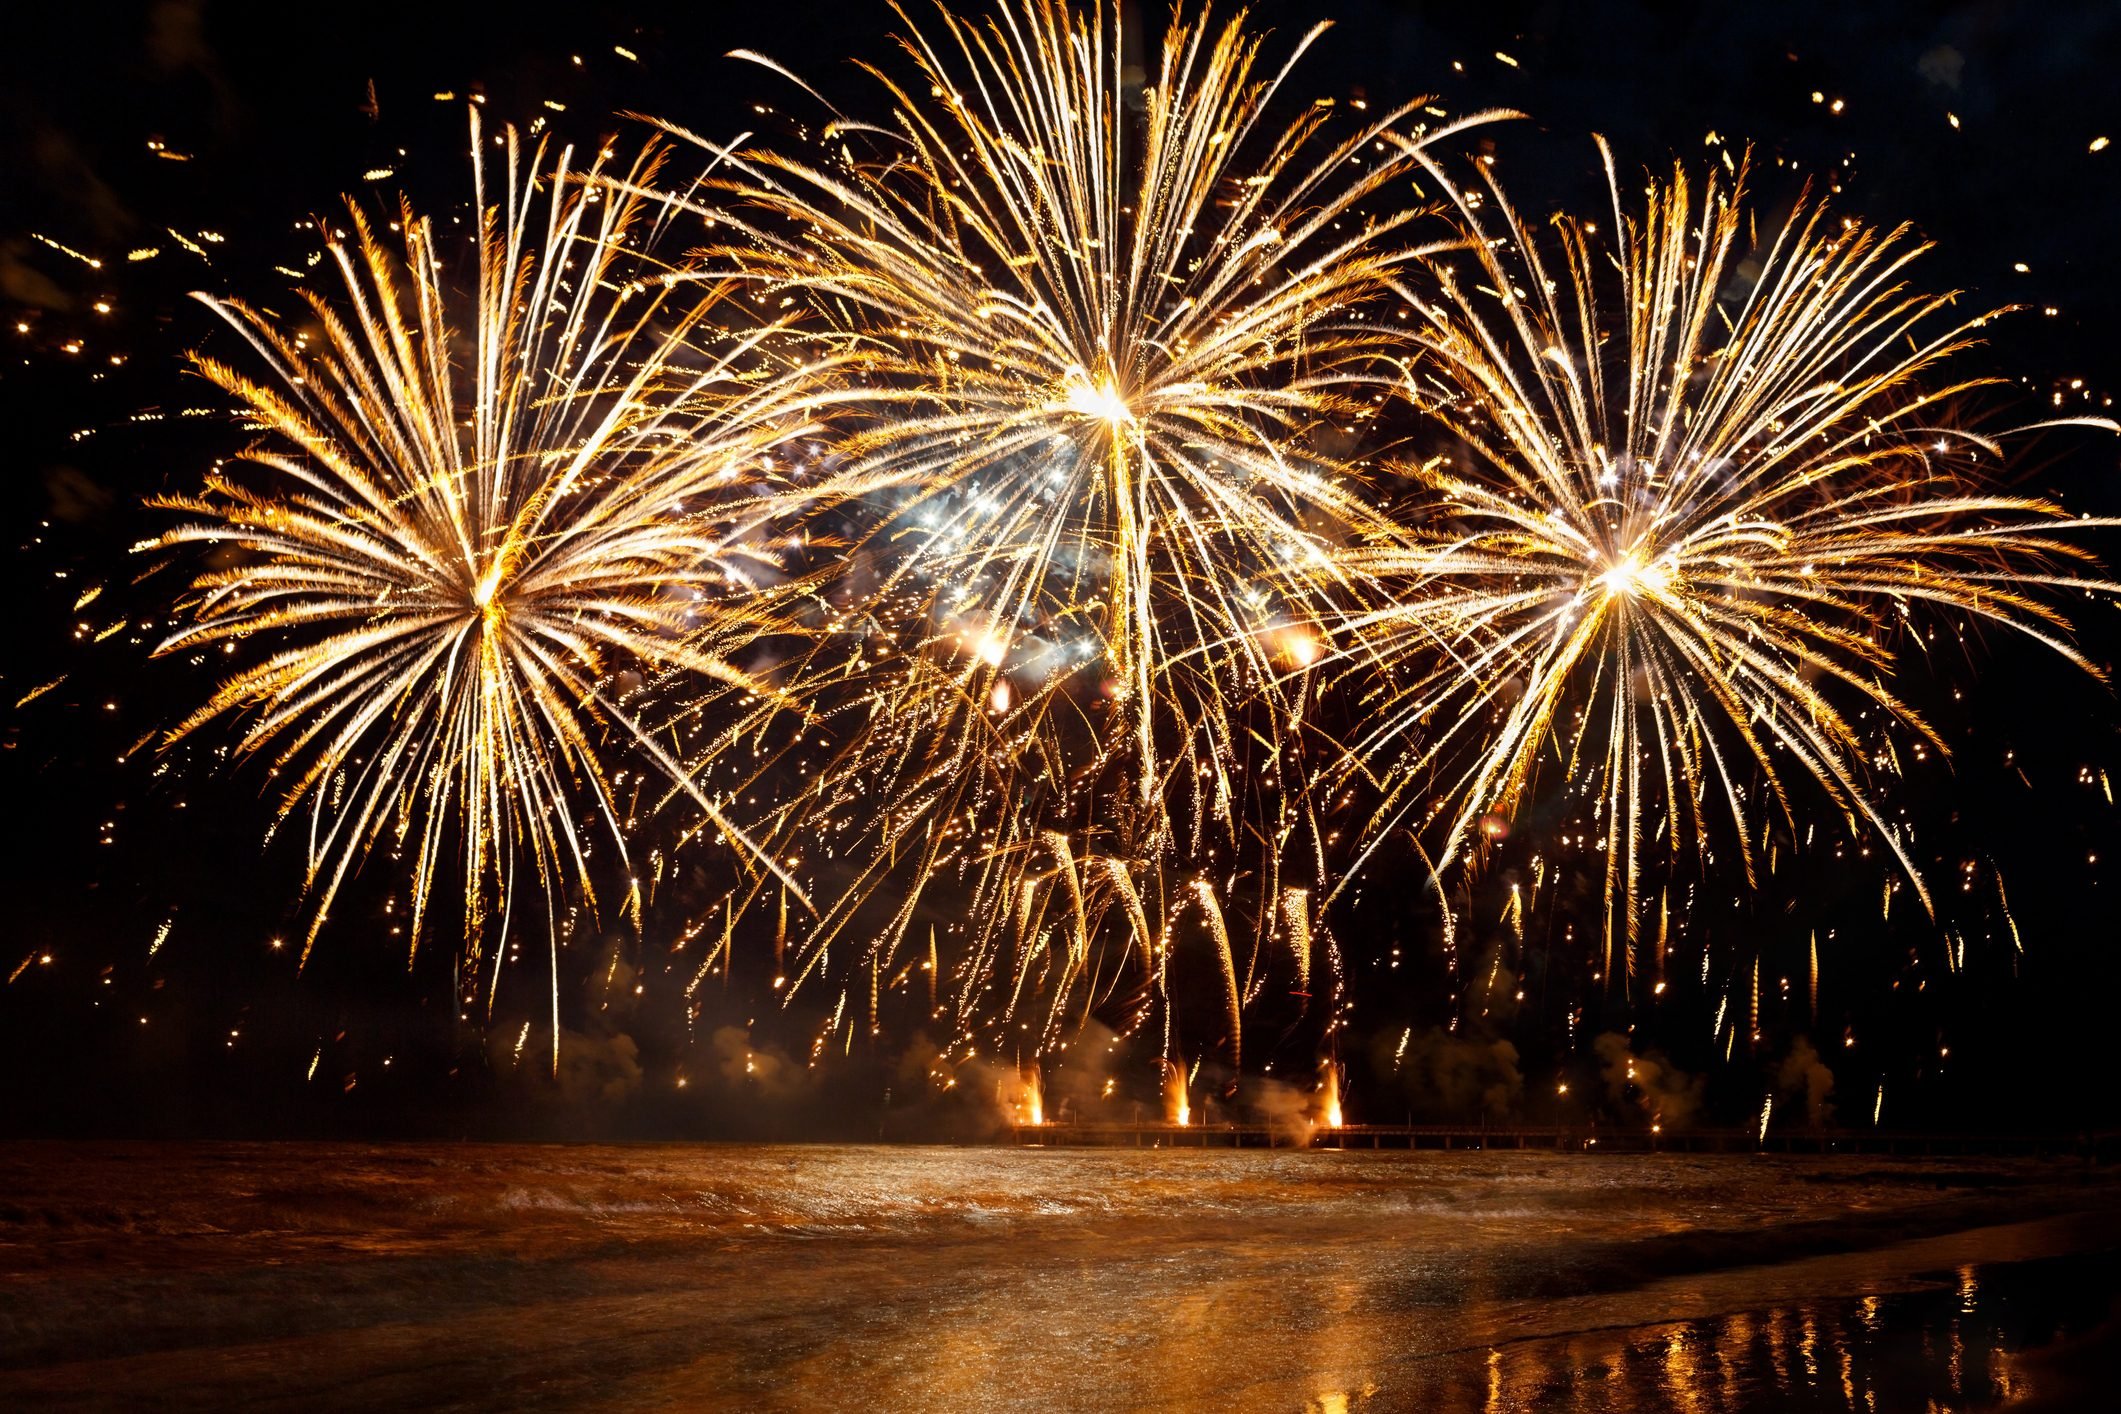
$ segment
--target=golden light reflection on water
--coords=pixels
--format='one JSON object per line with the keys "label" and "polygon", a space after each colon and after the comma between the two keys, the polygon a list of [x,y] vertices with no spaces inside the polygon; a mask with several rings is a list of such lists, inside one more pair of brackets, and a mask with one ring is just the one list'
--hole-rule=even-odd
{"label": "golden light reflection on water", "polygon": [[[1515,1410],[1716,1414],[1765,1408],[1978,1414],[2020,1397],[2082,1408],[2063,1349],[2105,1320],[2121,1285],[2121,1250],[2121,1203],[2106,1211],[1955,1232],[1851,1251],[1799,1237],[1829,1217],[1937,1203],[1936,1175],[1663,1156],[1622,1164],[1545,1156],[1039,1151],[957,1149],[419,1146],[355,1151],[226,1147],[39,1167],[0,1152],[0,1187],[39,1221],[40,1243],[89,1242],[106,1259],[60,1267],[0,1245],[0,1324],[35,1347],[0,1365],[0,1405],[141,1403],[186,1388],[199,1406],[333,1404],[333,1392],[358,1387],[378,1405],[487,1404],[508,1381],[587,1390],[609,1408],[1317,1410],[1319,1414],[1505,1414]],[[110,1246],[106,1210],[182,1239]],[[1973,1187],[1949,1211],[1957,1223],[1994,1198]],[[2009,1194],[2018,1211],[2046,1188]]]}
{"label": "golden light reflection on water", "polygon": [[[1657,1327],[1593,1331],[1555,1338],[1515,1341],[1478,1351],[1477,1369],[1466,1369],[1446,1352],[1396,1363],[1340,1342],[1322,1342],[1316,1352],[1326,1366],[1345,1369],[1348,1361],[1391,1371],[1384,1377],[1326,1389],[1305,1400],[1306,1414],[1372,1414],[1399,1409],[1517,1414],[1521,1411],[1666,1411],[1699,1414],[1782,1407],[1864,1414],[1917,1408],[1935,1414],[1977,1414],[2033,1397],[2069,1401],[2079,1391],[2071,1380],[2039,1382],[2044,1359],[2009,1347],[2025,1333],[2012,1331],[2004,1311],[1983,1299],[1980,1269],[1969,1264],[1923,1290],[1764,1311],[1731,1313]],[[1195,1326],[1193,1338],[1213,1342],[1213,1334]]]}
{"label": "golden light reflection on water", "polygon": [[[2070,1318],[2024,1317],[2028,1289],[2050,1279],[2013,1268],[2017,1293],[1997,1300],[1984,1292],[1982,1267],[1966,1263],[1917,1290],[1714,1316],[1657,1327],[1594,1331],[1571,1336],[1515,1342],[1485,1351],[1478,1399],[1455,1397],[1447,1379],[1413,1399],[1408,1385],[1394,1381],[1381,1401],[1323,1406],[1367,1411],[1412,1408],[1510,1414],[1526,1410],[1655,1411],[1691,1414],[1770,1408],[1863,1412],[1921,1409],[1936,1414],[1997,1410],[2029,1398],[2055,1402],[2040,1407],[2075,1408],[2088,1390],[2039,1347],[2072,1338]],[[2110,1287],[2116,1264],[2109,1257],[2104,1278]]]}

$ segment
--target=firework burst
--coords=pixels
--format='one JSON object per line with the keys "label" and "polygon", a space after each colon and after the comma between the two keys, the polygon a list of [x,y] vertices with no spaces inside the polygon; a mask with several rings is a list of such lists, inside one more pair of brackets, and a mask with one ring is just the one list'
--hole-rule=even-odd
{"label": "firework burst", "polygon": [[[720,691],[761,703],[772,696],[729,659],[767,627],[749,593],[773,560],[745,530],[776,494],[773,451],[807,432],[808,375],[775,370],[763,349],[770,327],[734,337],[707,328],[719,298],[648,256],[658,210],[606,186],[608,153],[577,169],[570,149],[524,151],[509,129],[498,173],[488,171],[475,112],[472,145],[477,238],[458,253],[431,222],[405,210],[395,247],[354,207],[330,253],[342,299],[304,291],[305,325],[229,300],[206,298],[265,364],[263,380],[201,356],[198,371],[237,400],[261,440],[198,495],[163,502],[191,516],[152,547],[211,546],[216,565],[195,581],[189,624],[160,647],[164,655],[277,644],[271,655],[229,679],[170,739],[228,717],[243,721],[236,754],[268,759],[284,815],[305,812],[312,914],[304,958],[352,866],[377,846],[410,859],[413,947],[418,947],[438,877],[464,885],[468,972],[476,968],[489,921],[528,901],[518,873],[531,869],[559,941],[559,900],[573,887],[593,903],[591,856],[598,838],[610,841],[637,918],[626,828],[642,776],[606,763],[608,737],[640,761],[676,765],[621,700],[641,677],[663,675],[691,715]],[[649,147],[621,174],[636,185],[653,179],[659,156]],[[472,257],[469,297],[451,280],[456,255]],[[695,800],[736,843],[744,840],[696,790]]]}
{"label": "firework burst", "polygon": [[[1313,892],[1284,890],[1281,863],[1297,833],[1319,834],[1303,799],[1301,668],[1320,655],[1316,599],[1339,583],[1333,549],[1379,528],[1356,455],[1406,351],[1394,278],[1421,257],[1409,184],[1421,146],[1479,119],[1430,127],[1421,100],[1343,122],[1331,99],[1304,105],[1286,126],[1269,117],[1315,28],[1277,70],[1242,21],[1175,20],[1147,83],[1126,78],[1117,12],[1022,0],[975,24],[940,10],[930,29],[907,21],[911,82],[872,69],[892,107],[886,127],[837,118],[822,130],[822,162],[757,150],[721,154],[731,175],[706,180],[693,200],[739,234],[706,262],[801,303],[813,338],[855,362],[866,419],[818,494],[853,540],[851,574],[823,611],[833,631],[805,691],[841,729],[783,818],[806,836],[831,819],[835,841],[801,843],[844,884],[806,944],[805,976],[889,879],[899,886],[859,957],[893,974],[929,881],[949,876],[971,890],[969,918],[949,922],[960,1023],[1046,1001],[1031,1034],[1049,1040],[1121,985],[1163,992],[1177,928],[1210,947],[1233,1048],[1243,1002],[1261,986],[1260,943]],[[1223,917],[1241,876],[1256,904],[1250,966]]]}
{"label": "firework burst", "polygon": [[1882,802],[1877,777],[1898,767],[1893,736],[1944,755],[1945,741],[1893,685],[1897,646],[1922,612],[2028,635],[2089,672],[2054,601],[2062,591],[2112,593],[2070,537],[2091,523],[1993,488],[1997,443],[1958,426],[1953,412],[1988,381],[1949,370],[1995,313],[1954,319],[1950,299],[1911,288],[1907,268],[1926,249],[1903,230],[1876,232],[1803,204],[1761,244],[1748,246],[1740,183],[1653,182],[1640,215],[1625,209],[1608,153],[1611,226],[1558,218],[1549,237],[1533,233],[1492,179],[1453,193],[1469,234],[1464,255],[1437,263],[1416,302],[1423,359],[1406,390],[1416,406],[1457,434],[1462,448],[1411,468],[1421,520],[1398,540],[1352,554],[1348,566],[1395,602],[1352,619],[1350,661],[1389,669],[1374,726],[1349,742],[1356,769],[1373,770],[1387,793],[1377,838],[1402,821],[1441,829],[1440,864],[1473,856],[1548,787],[1588,814],[1604,872],[1606,964],[1632,972],[1647,871],[1733,849],[1750,883],[1773,831],[1801,841],[1792,793],[1816,789],[1854,833],[1882,841],[1929,906],[1905,823]]}

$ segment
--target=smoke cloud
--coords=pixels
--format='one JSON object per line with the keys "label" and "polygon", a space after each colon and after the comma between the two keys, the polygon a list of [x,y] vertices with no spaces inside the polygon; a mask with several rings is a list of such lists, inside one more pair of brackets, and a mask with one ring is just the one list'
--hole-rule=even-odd
{"label": "smoke cloud", "polygon": [[1815,1127],[1831,1124],[1834,1112],[1829,1100],[1835,1086],[1835,1078],[1807,1037],[1799,1036],[1795,1040],[1789,1053],[1782,1061],[1777,1074],[1778,1093],[1801,1094],[1805,1103],[1808,1123]]}
{"label": "smoke cloud", "polygon": [[1318,1111],[1319,1099],[1315,1091],[1272,1078],[1262,1078],[1246,1086],[1246,1104],[1267,1127],[1276,1142],[1300,1146],[1308,1145],[1322,1121]]}
{"label": "smoke cloud", "polygon": [[1599,1035],[1593,1042],[1608,1095],[1615,1103],[1638,1107],[1644,1117],[1666,1129],[1677,1129],[1692,1124],[1701,1107],[1706,1084],[1704,1077],[1691,1076],[1655,1051],[1637,1055],[1628,1036],[1608,1031]]}
{"label": "smoke cloud", "polygon": [[1524,1087],[1517,1048],[1507,1039],[1459,1035],[1441,1029],[1405,1032],[1397,1039],[1382,1036],[1374,1048],[1373,1061],[1378,1073],[1399,1077],[1412,1112],[1432,1120],[1469,1120],[1480,1117],[1503,1118],[1509,1116],[1521,1102]]}
{"label": "smoke cloud", "polygon": [[783,1104],[805,1097],[816,1085],[816,1072],[773,1045],[755,1042],[748,1029],[727,1024],[713,1031],[709,1045],[716,1072],[727,1090],[739,1094],[750,1094],[767,1103]]}

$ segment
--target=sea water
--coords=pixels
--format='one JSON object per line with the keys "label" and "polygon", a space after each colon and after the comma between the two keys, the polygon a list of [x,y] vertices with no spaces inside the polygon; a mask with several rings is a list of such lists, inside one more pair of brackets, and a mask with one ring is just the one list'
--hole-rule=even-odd
{"label": "sea water", "polygon": [[0,1147],[0,1405],[664,1409],[1882,1410],[2094,1407],[2112,1372],[2112,1302],[2121,1289],[2121,1187],[2109,1173],[2059,1162],[1683,1155],[688,1145],[25,1144]]}

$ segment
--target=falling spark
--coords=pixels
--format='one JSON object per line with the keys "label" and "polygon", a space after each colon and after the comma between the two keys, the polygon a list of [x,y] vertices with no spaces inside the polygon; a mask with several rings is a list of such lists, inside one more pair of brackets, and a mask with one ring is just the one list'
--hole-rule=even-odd
{"label": "falling spark", "polygon": [[1303,888],[1291,888],[1283,893],[1284,920],[1288,930],[1290,950],[1297,969],[1299,988],[1308,989],[1310,981],[1312,943],[1310,917],[1310,891]]}
{"label": "falling spark", "polygon": [[65,682],[67,675],[62,674],[33,688],[14,702],[17,709],[50,692]]}
{"label": "falling spark", "polygon": [[34,232],[29,232],[31,238],[53,250],[89,266],[93,269],[102,269],[102,261],[79,251],[50,237]]}

